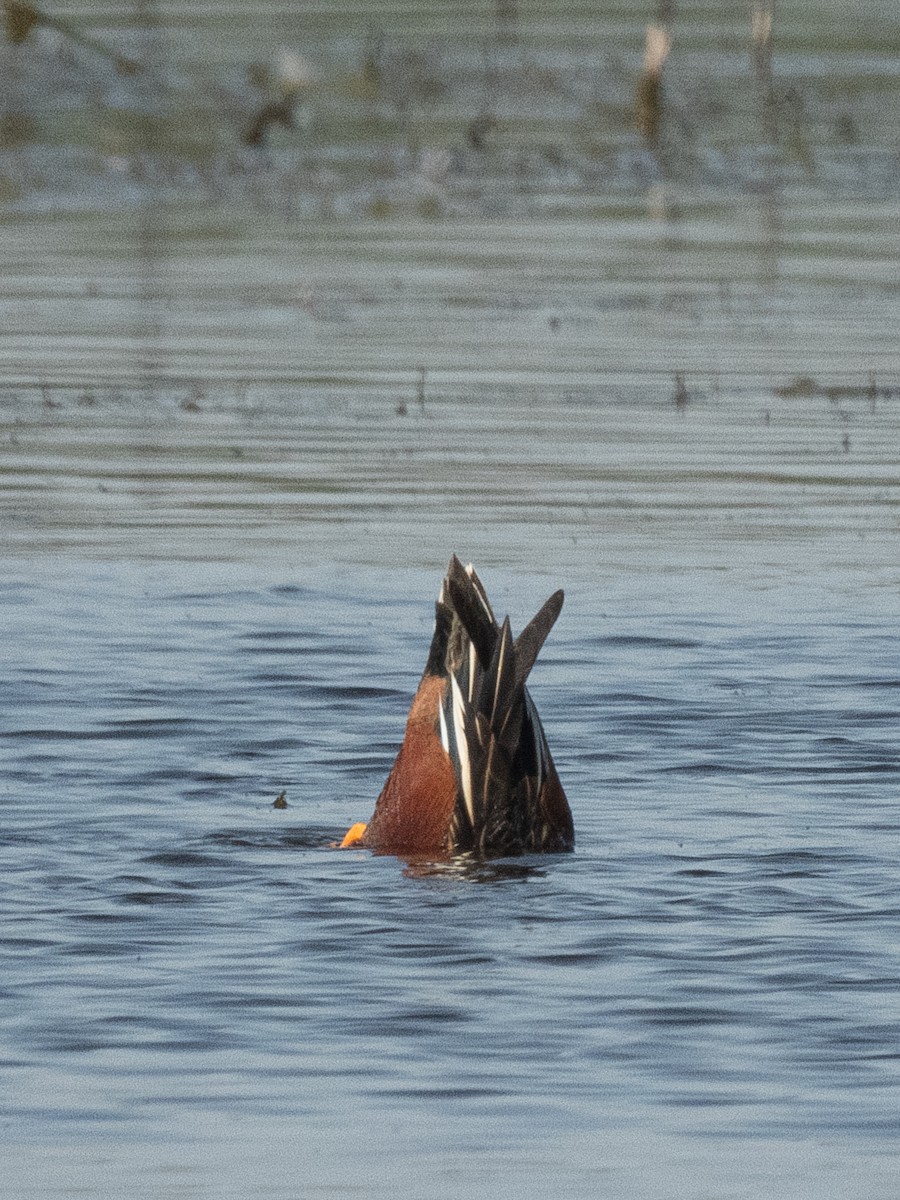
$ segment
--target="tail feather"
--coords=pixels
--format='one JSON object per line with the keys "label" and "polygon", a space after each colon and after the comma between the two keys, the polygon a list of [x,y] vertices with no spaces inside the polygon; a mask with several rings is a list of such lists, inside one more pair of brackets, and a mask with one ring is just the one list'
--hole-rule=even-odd
{"label": "tail feather", "polygon": [[517,665],[517,682],[523,686],[547,637],[552,629],[561,611],[564,600],[564,591],[558,590],[545,603],[515,641]]}
{"label": "tail feather", "polygon": [[448,569],[446,588],[450,601],[461,625],[475,649],[481,667],[486,670],[491,660],[498,635],[498,628],[483,587],[473,569],[466,570],[454,554]]}
{"label": "tail feather", "polygon": [[563,606],[562,590],[550,597],[517,639],[513,638],[508,617],[498,626],[481,582],[471,567],[466,568],[453,556],[439,601],[454,613],[445,668],[451,684],[445,693],[440,723],[442,739],[455,764],[459,786],[452,828],[453,844],[460,850],[471,849],[489,855],[518,853],[567,845],[568,834],[549,829],[542,813],[543,787],[553,766],[540,720],[525,683],[540,651]]}
{"label": "tail feather", "polygon": [[487,719],[488,727],[502,740],[509,723],[511,711],[521,700],[521,687],[517,685],[516,653],[508,617],[505,617],[488,668],[482,675],[476,701],[476,711]]}
{"label": "tail feather", "polygon": [[454,615],[453,610],[444,600],[443,588],[441,595],[435,606],[435,625],[424,674],[429,675],[436,675],[445,676],[447,672],[448,651],[452,632]]}

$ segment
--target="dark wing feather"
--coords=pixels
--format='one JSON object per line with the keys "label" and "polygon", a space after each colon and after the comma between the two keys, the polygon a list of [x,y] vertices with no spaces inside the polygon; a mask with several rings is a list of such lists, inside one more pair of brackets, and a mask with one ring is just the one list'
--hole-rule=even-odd
{"label": "dark wing feather", "polygon": [[526,681],[540,651],[561,610],[564,596],[560,590],[549,598],[517,639],[513,639],[508,617],[498,627],[480,579],[453,556],[439,602],[452,614],[446,637],[445,673],[452,678],[442,703],[442,723],[447,732],[448,749],[457,771],[458,790],[450,834],[455,848],[493,856],[572,848],[571,818]]}
{"label": "dark wing feather", "polygon": [[462,626],[475,649],[481,667],[486,670],[492,658],[498,632],[496,622],[480,583],[474,575],[470,576],[455,555],[450,564],[447,577],[447,589],[452,606]]}
{"label": "dark wing feather", "polygon": [[558,589],[544,604],[535,616],[528,624],[516,640],[517,682],[523,686],[546,639],[553,627],[561,611],[564,600],[564,592]]}

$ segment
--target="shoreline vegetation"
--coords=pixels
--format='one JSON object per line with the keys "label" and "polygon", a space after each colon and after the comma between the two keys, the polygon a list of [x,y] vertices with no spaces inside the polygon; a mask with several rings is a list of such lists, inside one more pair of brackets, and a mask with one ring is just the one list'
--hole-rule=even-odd
{"label": "shoreline vegetation", "polygon": [[565,6],[485,5],[481,21],[462,23],[424,5],[419,26],[342,20],[337,11],[291,22],[248,8],[245,24],[211,10],[206,18],[177,18],[161,5],[143,3],[117,28],[101,17],[76,19],[20,0],[4,0],[5,36],[0,37],[3,107],[0,117],[0,202],[7,211],[110,210],[169,201],[247,202],[295,221],[320,216],[406,217],[438,221],[464,216],[588,218],[612,198],[644,198],[648,217],[672,221],[720,198],[740,197],[764,207],[775,236],[791,197],[855,197],[890,203],[900,185],[900,150],[886,97],[897,90],[892,45],[900,40],[900,20],[869,47],[820,10],[814,30],[797,4],[776,9],[770,0],[699,16],[673,2],[641,6],[628,20],[568,14]]}

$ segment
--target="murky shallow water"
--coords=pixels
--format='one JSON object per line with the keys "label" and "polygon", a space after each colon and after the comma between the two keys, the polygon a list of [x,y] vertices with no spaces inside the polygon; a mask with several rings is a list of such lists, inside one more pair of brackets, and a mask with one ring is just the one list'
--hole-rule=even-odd
{"label": "murky shallow water", "polygon": [[[0,172],[4,376],[0,400],[0,879],[0,1195],[15,1197],[567,1196],[616,1200],[897,1197],[900,1004],[897,699],[900,686],[900,521],[895,184],[893,10],[848,25],[843,9],[782,5],[784,117],[803,138],[766,166],[745,66],[746,19],[688,10],[669,77],[680,135],[663,181],[626,127],[643,17],[522,13],[526,50],[482,53],[479,28],[446,47],[446,13],[430,14],[402,71],[397,14],[380,10],[395,78],[444,81],[439,105],[371,113],[338,69],[362,52],[364,30],[336,33],[327,5],[312,18],[327,110],[305,142],[256,157],[190,174],[191,146],[142,157],[122,115],[147,101],[99,65],[85,96],[83,67],[44,40],[18,51],[8,93],[46,121],[47,146],[2,148]],[[351,821],[367,817],[395,750],[429,637],[433,597],[451,550],[475,560],[499,608],[520,624],[561,584],[567,605],[533,676],[534,691],[576,818],[575,855],[430,870],[330,847]],[[248,47],[233,11],[206,10],[196,37],[169,40],[179,97],[225,121],[196,76],[232,87]],[[458,143],[490,70],[512,88],[492,154],[466,153],[422,202],[422,154]],[[298,30],[269,12],[245,31],[255,54]],[[133,30],[93,30],[132,46]]]}

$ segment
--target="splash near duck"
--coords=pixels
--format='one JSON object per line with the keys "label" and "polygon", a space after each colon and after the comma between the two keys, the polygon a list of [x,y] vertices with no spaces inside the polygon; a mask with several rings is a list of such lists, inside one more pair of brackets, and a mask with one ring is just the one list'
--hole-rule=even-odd
{"label": "splash near duck", "polygon": [[425,670],[410,709],[404,740],[368,823],[352,825],[341,846],[362,846],[387,854],[448,856],[468,852],[487,857],[570,851],[575,846],[571,812],[548,747],[546,737],[526,682],[539,652],[562,609],[563,591],[553,593],[517,638],[513,638],[508,617],[498,626],[481,580],[471,565],[464,568],[455,555],[451,560],[436,606],[435,628]]}

